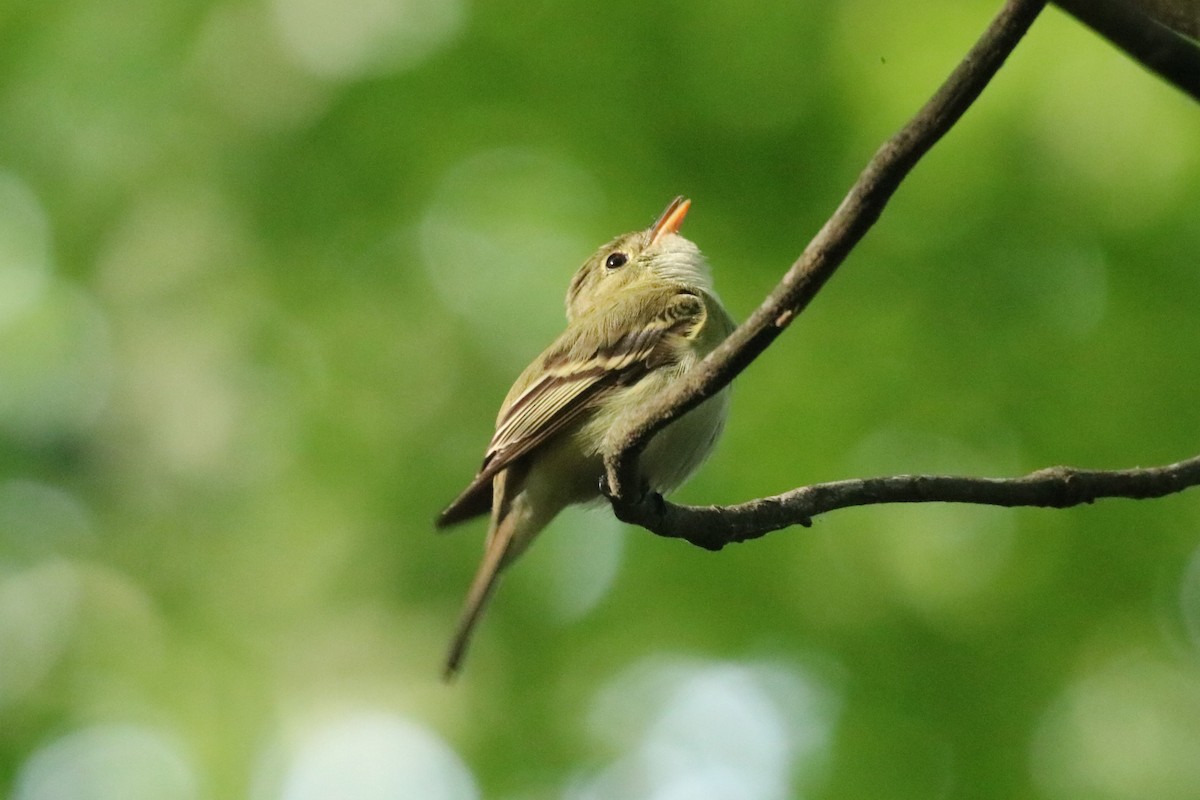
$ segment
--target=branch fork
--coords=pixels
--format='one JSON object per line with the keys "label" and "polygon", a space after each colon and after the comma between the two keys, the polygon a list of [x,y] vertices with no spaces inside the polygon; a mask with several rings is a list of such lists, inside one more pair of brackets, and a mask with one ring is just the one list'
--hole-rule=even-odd
{"label": "branch fork", "polygon": [[729,506],[687,506],[672,504],[639,484],[636,460],[653,435],[731,382],[802,312],[878,218],[905,176],[976,100],[1045,6],[1045,0],[1008,0],[973,47],[922,109],[877,151],[837,209],[755,312],[685,377],[656,400],[618,437],[619,447],[605,459],[602,488],[618,518],[664,537],[679,538],[713,552],[728,544],[750,540],[790,526],[811,526],[813,516],[849,506],[906,502],[948,502],[1064,508],[1111,497],[1142,499],[1160,497],[1200,484],[1200,456],[1161,467],[1107,471],[1052,466],[1015,479],[922,475],[905,475],[846,480],[799,487],[785,493]]}

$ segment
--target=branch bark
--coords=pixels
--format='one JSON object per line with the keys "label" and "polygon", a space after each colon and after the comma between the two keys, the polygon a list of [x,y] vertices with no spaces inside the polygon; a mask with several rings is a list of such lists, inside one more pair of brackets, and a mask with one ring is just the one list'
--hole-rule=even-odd
{"label": "branch bark", "polygon": [[605,460],[605,488],[617,517],[666,537],[681,538],[707,549],[718,550],[726,543],[743,541],[796,524],[808,525],[815,514],[855,505],[898,502],[964,502],[1011,506],[1066,507],[1104,497],[1157,497],[1200,484],[1200,457],[1160,468],[1103,472],[1057,467],[1012,480],[937,476],[898,476],[834,482],[802,487],[787,493],[734,506],[689,507],[672,504],[655,494],[645,494],[637,480],[637,458],[655,433],[723,388],[759,355],[809,303],[878,218],[903,179],[925,153],[957,122],[993,77],[1044,7],[1046,0],[1008,0],[973,47],[922,109],[876,152],[843,201],[757,310],[696,368],[644,410],[641,416],[615,439],[619,446]]}
{"label": "branch bark", "polygon": [[665,537],[680,538],[705,549],[719,551],[724,545],[749,540],[796,524],[808,526],[815,515],[853,506],[889,503],[953,502],[1013,507],[1067,508],[1105,498],[1151,499],[1165,496],[1200,484],[1200,456],[1166,466],[1109,471],[1084,470],[1065,466],[1051,467],[1014,479],[926,475],[906,475],[852,479],[804,486],[785,493],[731,506],[682,506],[660,501],[614,505],[619,518]]}
{"label": "branch bark", "polygon": [[843,201],[758,309],[685,378],[647,407],[641,418],[618,437],[616,452],[605,460],[607,488],[615,503],[635,501],[626,487],[636,487],[636,459],[654,434],[727,384],[754,360],[809,303],[879,216],[891,197],[917,161],[952,127],[987,85],[1045,5],[1045,0],[1008,0],[970,51],[919,113],[877,151]]}

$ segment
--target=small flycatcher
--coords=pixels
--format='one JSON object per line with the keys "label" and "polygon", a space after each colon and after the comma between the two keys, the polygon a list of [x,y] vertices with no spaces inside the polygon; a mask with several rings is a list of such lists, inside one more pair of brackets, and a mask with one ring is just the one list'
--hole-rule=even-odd
{"label": "small flycatcher", "polygon": [[[567,328],[517,379],[501,406],[493,436],[475,480],[438,516],[439,529],[491,511],[483,560],[473,582],[444,666],[447,679],[459,671],[473,629],[501,573],[566,505],[599,500],[604,457],[616,448],[615,436],[625,429],[627,419],[691,368],[728,336],[735,326],[714,292],[707,262],[695,244],[678,234],[691,201],[677,197],[650,228],[622,235],[600,248],[574,275],[566,296]],[[638,460],[641,478],[650,489],[664,493],[678,487],[707,457],[723,427],[728,405],[725,389],[656,434]]]}

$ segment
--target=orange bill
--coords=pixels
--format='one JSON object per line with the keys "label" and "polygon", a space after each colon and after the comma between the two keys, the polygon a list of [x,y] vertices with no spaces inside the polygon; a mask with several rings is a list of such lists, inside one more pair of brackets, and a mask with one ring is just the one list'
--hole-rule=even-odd
{"label": "orange bill", "polygon": [[684,219],[690,207],[691,200],[678,195],[668,206],[650,230],[651,234],[650,240],[652,244],[667,233],[678,233]]}

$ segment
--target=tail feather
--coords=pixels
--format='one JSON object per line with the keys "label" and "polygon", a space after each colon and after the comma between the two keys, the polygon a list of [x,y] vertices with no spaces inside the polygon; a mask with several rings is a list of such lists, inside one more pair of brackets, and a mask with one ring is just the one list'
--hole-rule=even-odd
{"label": "tail feather", "polygon": [[486,605],[494,590],[512,543],[518,515],[510,513],[500,520],[489,534],[483,559],[470,588],[459,623],[450,645],[442,677],[447,681],[452,680],[460,669],[472,635]]}
{"label": "tail feather", "polygon": [[487,513],[491,510],[493,499],[493,477],[489,475],[485,480],[480,480],[478,476],[464,491],[441,512],[434,525],[439,529],[444,529],[448,527]]}

